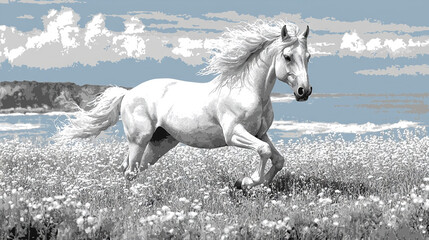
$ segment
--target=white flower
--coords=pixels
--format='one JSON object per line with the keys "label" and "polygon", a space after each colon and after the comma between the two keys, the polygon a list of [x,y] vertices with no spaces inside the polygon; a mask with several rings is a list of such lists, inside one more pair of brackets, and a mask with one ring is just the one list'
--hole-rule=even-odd
{"label": "white flower", "polygon": [[87,227],[85,230],[86,233],[89,234],[92,232],[92,228],[91,227]]}
{"label": "white flower", "polygon": [[161,210],[165,212],[170,211],[170,208],[167,206],[162,206]]}
{"label": "white flower", "polygon": [[168,212],[168,213],[160,218],[161,222],[164,222],[169,221],[173,218],[175,214],[172,212]]}
{"label": "white flower", "polygon": [[82,226],[84,222],[84,219],[81,215],[76,221],[76,222],[78,226]]}
{"label": "white flower", "polygon": [[372,194],[370,197],[372,201],[376,202],[380,201],[380,198],[376,196],[372,196]]}
{"label": "white flower", "polygon": [[320,198],[319,201],[320,204],[324,205],[331,204],[332,203],[332,199],[328,198]]}
{"label": "white flower", "polygon": [[41,220],[43,216],[41,215],[43,214],[37,214],[34,218],[35,221],[37,221]]}
{"label": "white flower", "polygon": [[193,218],[197,216],[199,214],[195,212],[190,212],[188,213],[189,217]]}
{"label": "white flower", "polygon": [[88,224],[92,225],[95,221],[95,218],[91,216],[90,215],[87,219]]}

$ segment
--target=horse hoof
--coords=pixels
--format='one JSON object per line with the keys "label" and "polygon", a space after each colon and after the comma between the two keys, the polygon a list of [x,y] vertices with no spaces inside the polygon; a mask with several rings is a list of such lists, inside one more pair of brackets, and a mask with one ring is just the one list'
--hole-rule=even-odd
{"label": "horse hoof", "polygon": [[134,180],[137,176],[138,175],[134,172],[129,171],[125,171],[124,176],[125,174],[125,178],[129,181],[130,181]]}
{"label": "horse hoof", "polygon": [[253,180],[252,179],[248,177],[243,177],[245,178],[241,178],[236,181],[234,186],[238,189],[243,189],[243,190],[251,188],[252,184],[253,184]]}
{"label": "horse hoof", "polygon": [[235,182],[234,187],[237,189],[243,189],[242,182],[244,178],[242,178],[244,177],[240,178]]}

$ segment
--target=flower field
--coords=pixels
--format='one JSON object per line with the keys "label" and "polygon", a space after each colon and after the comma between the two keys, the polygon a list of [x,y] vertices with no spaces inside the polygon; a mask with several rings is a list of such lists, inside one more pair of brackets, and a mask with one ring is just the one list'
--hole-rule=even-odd
{"label": "flower field", "polygon": [[210,150],[193,148],[181,145],[172,150],[132,182],[127,182],[118,168],[127,150],[126,140],[118,138],[99,140],[77,140],[64,145],[35,138],[0,139],[0,239],[85,239],[327,239],[386,238],[429,239],[429,139],[424,128],[364,136],[358,136],[353,140],[344,140],[340,135],[330,135],[323,137],[303,138],[277,143],[277,147],[286,159],[285,167],[276,177],[271,187],[257,187],[245,192],[233,188],[235,180],[252,172],[257,166],[259,159],[255,152],[231,147]]}

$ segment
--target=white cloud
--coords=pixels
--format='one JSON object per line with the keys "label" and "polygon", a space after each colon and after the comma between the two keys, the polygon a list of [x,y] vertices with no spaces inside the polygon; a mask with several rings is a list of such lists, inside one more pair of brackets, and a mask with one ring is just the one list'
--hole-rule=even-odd
{"label": "white cloud", "polygon": [[351,32],[353,33],[345,33],[342,39],[342,42],[340,47],[341,49],[345,49],[347,48],[351,50],[349,51],[353,51],[359,53],[366,49],[366,48],[363,41],[358,35],[356,32]]}
{"label": "white cloud", "polygon": [[217,45],[218,33],[207,33],[199,31],[179,31],[171,33],[166,33],[154,31],[146,31],[146,27],[137,16],[123,16],[125,28],[123,32],[110,31],[105,24],[106,16],[102,14],[97,14],[83,27],[78,27],[79,16],[70,8],[64,7],[60,10],[50,10],[46,16],[42,17],[44,24],[44,30],[34,30],[27,32],[21,32],[12,27],[0,26],[0,61],[8,60],[12,65],[19,66],[25,65],[31,67],[36,67],[44,69],[71,66],[76,63],[93,66],[102,61],[116,62],[126,58],[132,58],[142,60],[150,58],[160,61],[166,57],[180,59],[190,65],[202,64],[205,58],[209,57],[209,49]]}
{"label": "white cloud", "polygon": [[289,135],[297,136],[315,134],[342,133],[362,134],[366,133],[386,131],[387,130],[397,129],[414,128],[419,126],[419,123],[415,122],[405,121],[400,121],[396,123],[390,124],[376,124],[372,123],[358,124],[354,123],[346,124],[337,123],[317,122],[310,122],[302,123],[304,122],[286,121],[274,121],[270,129],[276,129],[284,131],[288,131]]}
{"label": "white cloud", "polygon": [[123,33],[128,34],[143,33],[144,31],[145,26],[142,23],[137,17],[131,17],[129,20],[124,23],[125,27],[125,32]]}
{"label": "white cloud", "polygon": [[[309,24],[311,31],[308,49],[316,57],[330,55],[376,57],[413,57],[419,54],[429,54],[429,49],[423,48],[423,45],[418,45],[401,47],[400,41],[406,42],[413,38],[406,33],[429,31],[429,26],[410,26],[403,24],[384,24],[378,21],[371,21],[367,20],[350,22],[341,21],[331,18],[318,19],[312,18],[303,18],[298,14],[290,14],[282,13],[275,16],[254,16],[246,14],[239,14],[234,11],[217,13],[208,13],[203,16],[209,19],[199,18],[195,18],[188,15],[169,15],[158,12],[132,12],[133,16],[141,19],[158,20],[164,20],[158,23],[151,22],[147,27],[148,28],[159,30],[172,29],[184,29],[195,32],[203,30],[222,31],[235,25],[242,22],[252,22],[258,19],[286,19],[295,23],[302,29]],[[418,38],[416,43],[421,42],[429,41],[429,36],[422,35]],[[375,47],[376,40],[370,40],[378,38],[382,47]],[[323,34],[319,35],[317,31],[326,31],[330,34]],[[120,17],[127,18],[127,15],[114,15]],[[203,33],[201,33],[199,39],[203,39]]]}
{"label": "white cloud", "polygon": [[52,4],[57,4],[74,3],[81,3],[83,2],[72,0],[13,0],[9,2],[15,2],[31,4],[37,4],[41,5]]}
{"label": "white cloud", "polygon": [[379,38],[375,38],[370,40],[366,43],[366,49],[370,51],[376,51],[381,48],[382,48],[381,39]]}
{"label": "white cloud", "polygon": [[119,43],[121,48],[115,48],[115,52],[122,56],[125,55],[128,57],[133,57],[138,58],[145,54],[145,42],[143,38],[138,36],[132,35],[131,36],[125,35],[121,35],[113,38],[113,42],[115,45]]}
{"label": "white cloud", "polygon": [[337,52],[338,55],[343,56],[368,57],[372,58],[375,57],[384,58],[388,57],[392,58],[403,57],[415,57],[418,55],[424,55],[429,54],[429,36],[425,36],[413,37],[409,35],[398,35],[393,33],[363,34],[359,35],[355,32],[350,33],[346,32],[342,38],[340,48]]}
{"label": "white cloud", "polygon": [[[391,39],[385,39],[383,45],[380,38],[375,38],[371,39],[365,44],[364,40],[357,35],[356,31],[351,33],[345,33],[342,39],[342,42],[340,48],[343,49],[348,49],[353,52],[357,53],[361,53],[364,51],[372,52],[376,52],[382,49],[389,49],[392,54],[394,54],[400,50],[406,49],[408,45],[404,41],[403,39],[396,38],[395,40]],[[415,47],[416,45],[412,45]]]}
{"label": "white cloud", "polygon": [[385,46],[391,49],[392,52],[395,52],[399,50],[400,49],[405,49],[406,47],[406,45],[403,39],[397,39],[393,40],[389,39],[386,39],[384,43],[384,47]]}
{"label": "white cloud", "polygon": [[25,44],[26,49],[37,48],[41,48],[45,45],[55,43],[62,43],[64,48],[77,47],[76,39],[76,35],[79,33],[79,29],[76,24],[77,20],[79,20],[79,17],[75,15],[71,9],[64,9],[60,12],[55,10],[51,10],[45,20],[47,23],[45,26],[45,31],[38,33],[33,34],[33,36],[28,37],[26,45]]}
{"label": "white cloud", "polygon": [[177,55],[181,55],[184,57],[189,57],[193,56],[194,53],[191,51],[194,49],[203,48],[203,41],[201,40],[193,40],[189,38],[178,38],[179,46],[174,48],[173,48],[172,52]]}
{"label": "white cloud", "polygon": [[35,4],[41,5],[52,4],[64,4],[69,3],[67,4],[74,3],[82,3],[81,1],[69,0],[0,0],[0,4],[5,4],[14,3],[19,2],[17,3]]}
{"label": "white cloud", "polygon": [[[303,30],[308,23],[311,30],[308,45],[309,52],[315,57],[320,57],[330,55],[378,58],[414,57],[421,55],[429,54],[429,36],[422,34],[412,36],[408,34],[423,31],[428,31],[429,27],[419,27],[400,24],[383,24],[379,22],[360,21],[352,22],[344,22],[329,18],[322,19],[304,18],[297,14],[288,14],[282,13],[275,16],[255,16],[237,13],[233,11],[218,13],[208,13],[201,17],[195,17],[187,15],[172,15],[159,12],[131,12],[125,15],[108,15],[100,14],[94,15],[83,28],[78,25],[80,17],[73,9],[64,7],[59,10],[51,10],[43,17],[44,29],[22,32],[11,26],[0,25],[0,62],[7,60],[13,65],[35,67],[44,69],[71,66],[76,63],[93,66],[102,61],[116,62],[126,58],[131,58],[142,60],[150,58],[159,61],[167,57],[181,60],[187,64],[193,66],[204,63],[205,59],[210,58],[210,49],[222,47],[217,39],[226,28],[231,28],[240,22],[252,22],[258,19],[287,19],[297,24]],[[122,32],[113,31],[107,28],[105,22],[107,17],[122,17],[125,28]],[[36,1],[39,2],[59,2],[58,1]],[[318,31],[325,31],[321,35]],[[28,2],[35,0],[24,0]]]}
{"label": "white cloud", "polygon": [[380,76],[381,75],[394,76],[396,77],[402,75],[429,75],[429,65],[425,64],[421,64],[423,65],[406,65],[402,67],[398,66],[391,66],[384,69],[374,69],[362,70],[355,72],[356,74],[367,75],[376,75]]}
{"label": "white cloud", "polygon": [[7,56],[12,63],[17,57],[18,57],[24,53],[25,49],[24,47],[20,46],[20,47],[10,50],[12,51],[5,52],[5,56]]}
{"label": "white cloud", "polygon": [[424,47],[429,46],[429,39],[426,39],[428,40],[422,42],[420,41],[414,42],[413,39],[409,39],[408,44],[409,47]]}
{"label": "white cloud", "polygon": [[20,16],[16,17],[19,19],[33,19],[35,18],[31,15],[26,15],[28,14]]}
{"label": "white cloud", "polygon": [[[313,30],[322,31],[326,31],[332,33],[343,33],[353,31],[364,34],[371,33],[381,33],[385,32],[396,33],[394,32],[411,33],[418,32],[429,31],[429,26],[411,26],[404,24],[397,24],[393,23],[389,24],[385,24],[379,21],[369,20],[362,20],[350,22],[337,20],[334,18],[328,18],[318,19],[310,17],[301,20],[312,27]],[[293,18],[295,21],[299,21],[300,19]],[[287,18],[291,20],[293,19]]]}
{"label": "white cloud", "polygon": [[112,32],[108,30],[105,26],[105,18],[102,14],[98,14],[93,17],[91,21],[87,24],[86,29],[84,36],[85,45],[86,45],[90,48],[92,48],[92,45],[96,43],[97,37],[98,36],[102,37],[103,36],[109,37],[112,36]]}

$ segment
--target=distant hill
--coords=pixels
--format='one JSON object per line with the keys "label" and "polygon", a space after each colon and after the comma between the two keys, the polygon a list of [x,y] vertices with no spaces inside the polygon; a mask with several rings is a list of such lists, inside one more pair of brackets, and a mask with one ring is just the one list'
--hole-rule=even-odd
{"label": "distant hill", "polygon": [[66,83],[54,82],[19,81],[12,82],[0,82],[0,113],[24,112],[38,112],[38,113],[54,111],[64,111],[68,112],[76,110],[76,104],[82,108],[86,108],[84,107],[99,94],[105,90],[108,86],[92,85],[86,85],[80,86],[76,84],[67,82]]}

